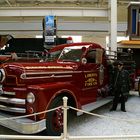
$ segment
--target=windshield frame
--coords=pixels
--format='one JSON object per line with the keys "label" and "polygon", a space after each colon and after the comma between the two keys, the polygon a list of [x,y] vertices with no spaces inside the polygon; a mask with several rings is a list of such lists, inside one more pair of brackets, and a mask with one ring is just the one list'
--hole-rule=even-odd
{"label": "windshield frame", "polygon": [[57,61],[62,51],[63,50],[56,50],[58,51],[49,52],[46,57],[46,61],[49,62]]}

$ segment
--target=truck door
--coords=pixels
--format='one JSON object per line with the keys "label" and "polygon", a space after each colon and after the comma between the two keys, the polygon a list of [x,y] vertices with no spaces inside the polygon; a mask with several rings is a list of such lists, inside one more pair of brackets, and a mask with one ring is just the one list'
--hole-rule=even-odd
{"label": "truck door", "polygon": [[82,74],[83,80],[82,93],[81,100],[82,98],[82,103],[85,104],[96,101],[97,95],[98,82],[99,74],[99,68],[100,64],[98,64],[97,55],[97,50],[95,49],[90,49],[87,53],[85,58],[86,58],[87,63],[83,65]]}

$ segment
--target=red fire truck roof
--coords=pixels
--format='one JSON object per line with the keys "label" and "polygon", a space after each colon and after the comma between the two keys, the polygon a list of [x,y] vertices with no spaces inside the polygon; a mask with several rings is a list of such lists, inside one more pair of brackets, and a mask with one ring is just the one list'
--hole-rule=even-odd
{"label": "red fire truck roof", "polygon": [[86,45],[90,45],[92,47],[93,46],[95,48],[102,48],[99,44],[88,42],[82,42],[80,43],[76,43],[66,44],[58,45],[51,49],[50,52],[55,52],[53,51],[61,50],[66,47],[79,46]]}

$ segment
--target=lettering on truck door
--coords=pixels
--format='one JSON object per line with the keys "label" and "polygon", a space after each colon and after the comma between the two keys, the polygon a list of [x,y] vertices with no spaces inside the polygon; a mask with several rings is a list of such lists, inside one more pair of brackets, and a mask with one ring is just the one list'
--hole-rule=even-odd
{"label": "lettering on truck door", "polygon": [[97,92],[98,78],[98,67],[97,69],[98,65],[96,63],[96,50],[91,50],[89,51],[88,51],[86,56],[87,62],[84,66],[83,64],[82,74],[83,80],[82,89],[82,93],[81,100],[82,98],[82,103],[85,104],[96,101],[97,96]]}

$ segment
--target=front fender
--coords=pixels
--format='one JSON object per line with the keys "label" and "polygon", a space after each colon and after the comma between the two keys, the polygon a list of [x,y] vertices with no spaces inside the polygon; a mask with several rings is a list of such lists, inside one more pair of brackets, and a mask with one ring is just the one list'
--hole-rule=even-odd
{"label": "front fender", "polygon": [[[71,96],[74,100],[76,104],[77,109],[78,108],[81,108],[80,100],[79,96],[80,98],[80,89],[79,89],[74,85],[68,82],[56,82],[47,84],[32,85],[28,86],[28,90],[29,92],[33,92],[34,93],[36,97],[36,101],[35,105],[37,109],[37,112],[43,111],[48,109],[50,104],[51,104],[51,103],[56,97],[60,96],[64,97],[63,96],[67,95]],[[69,103],[69,100],[68,101]]]}

